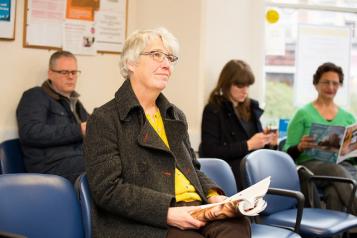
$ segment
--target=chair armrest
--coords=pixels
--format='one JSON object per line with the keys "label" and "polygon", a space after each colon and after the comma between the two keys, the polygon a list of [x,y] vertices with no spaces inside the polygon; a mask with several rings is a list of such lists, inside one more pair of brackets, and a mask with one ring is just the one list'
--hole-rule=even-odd
{"label": "chair armrest", "polygon": [[314,175],[309,178],[309,183],[317,181],[340,182],[338,183],[348,183],[352,185],[352,191],[350,197],[348,201],[347,208],[347,212],[350,213],[351,213],[352,209],[352,205],[355,195],[357,187],[357,184],[355,180],[347,178],[332,176],[322,176]]}
{"label": "chair armrest", "polygon": [[296,221],[295,223],[294,232],[299,233],[301,221],[302,218],[304,205],[305,199],[304,195],[299,191],[289,190],[285,189],[273,188],[269,188],[268,190],[268,194],[277,195],[283,196],[292,197],[296,199],[298,204],[297,209]]}
{"label": "chair armrest", "polygon": [[0,237],[3,238],[26,238],[25,236],[13,233],[6,232],[0,231]]}

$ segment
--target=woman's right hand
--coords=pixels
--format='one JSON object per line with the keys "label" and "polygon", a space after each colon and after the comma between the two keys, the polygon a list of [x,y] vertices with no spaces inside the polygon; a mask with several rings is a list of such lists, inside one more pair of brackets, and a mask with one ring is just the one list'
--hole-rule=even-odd
{"label": "woman's right hand", "polygon": [[184,206],[182,207],[171,207],[168,209],[167,220],[167,224],[171,226],[176,227],[182,230],[191,229],[198,229],[204,226],[206,223],[202,221],[196,219],[191,216],[190,212],[191,212],[197,209],[201,209],[199,207],[191,206]]}
{"label": "woman's right hand", "polygon": [[248,151],[250,151],[262,148],[267,144],[270,142],[270,136],[269,134],[265,134],[262,132],[258,133],[257,133],[250,138],[247,142],[248,147]]}
{"label": "woman's right hand", "polygon": [[315,147],[316,147],[316,143],[314,139],[310,136],[306,135],[301,138],[300,142],[297,147],[300,152],[302,152],[307,149],[309,149]]}

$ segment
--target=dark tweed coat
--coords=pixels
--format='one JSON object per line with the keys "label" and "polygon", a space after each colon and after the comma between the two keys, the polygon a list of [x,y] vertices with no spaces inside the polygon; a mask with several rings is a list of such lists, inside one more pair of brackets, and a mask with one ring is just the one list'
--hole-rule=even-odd
{"label": "dark tweed coat", "polygon": [[192,184],[204,202],[209,189],[219,187],[199,170],[199,164],[190,145],[187,130],[187,125],[184,114],[172,104],[161,94],[156,101],[161,113],[170,147],[170,151],[165,145],[146,119],[143,109],[140,105],[131,87],[130,81],[126,80],[116,93],[115,98],[95,111],[88,121],[84,152],[86,163],[86,169],[91,191],[95,205],[93,211],[93,237],[148,238],[162,238],[166,237],[168,226],[166,222],[168,208],[175,205],[175,167],[179,168]]}

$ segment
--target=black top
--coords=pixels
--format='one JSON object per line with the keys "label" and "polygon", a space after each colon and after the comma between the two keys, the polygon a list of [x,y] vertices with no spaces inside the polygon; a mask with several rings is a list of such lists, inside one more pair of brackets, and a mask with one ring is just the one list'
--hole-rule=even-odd
{"label": "black top", "polygon": [[249,153],[248,149],[247,142],[255,133],[262,132],[263,130],[260,120],[263,111],[259,106],[258,102],[254,100],[251,100],[252,120],[244,126],[241,121],[237,116],[234,110],[233,104],[229,101],[224,101],[221,106],[219,106],[212,104],[207,104],[203,111],[201,134],[201,144],[199,153],[200,157],[213,158],[222,158],[230,164],[235,175],[237,184],[240,182],[239,171],[240,162],[243,157]]}

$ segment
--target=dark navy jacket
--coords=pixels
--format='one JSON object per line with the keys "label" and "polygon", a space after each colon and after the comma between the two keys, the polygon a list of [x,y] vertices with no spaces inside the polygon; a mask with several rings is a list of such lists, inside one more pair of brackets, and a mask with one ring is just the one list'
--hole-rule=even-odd
{"label": "dark navy jacket", "polygon": [[[48,81],[41,87],[34,87],[24,92],[16,111],[20,138],[22,146],[26,168],[28,172],[47,173],[61,175],[71,180],[75,179],[74,176],[79,174],[84,171],[84,164],[82,146],[82,137],[80,125],[73,114],[70,109],[69,102],[62,96],[54,92],[49,86]],[[88,114],[79,100],[76,105],[76,110],[79,117],[82,122],[87,120]]]}

